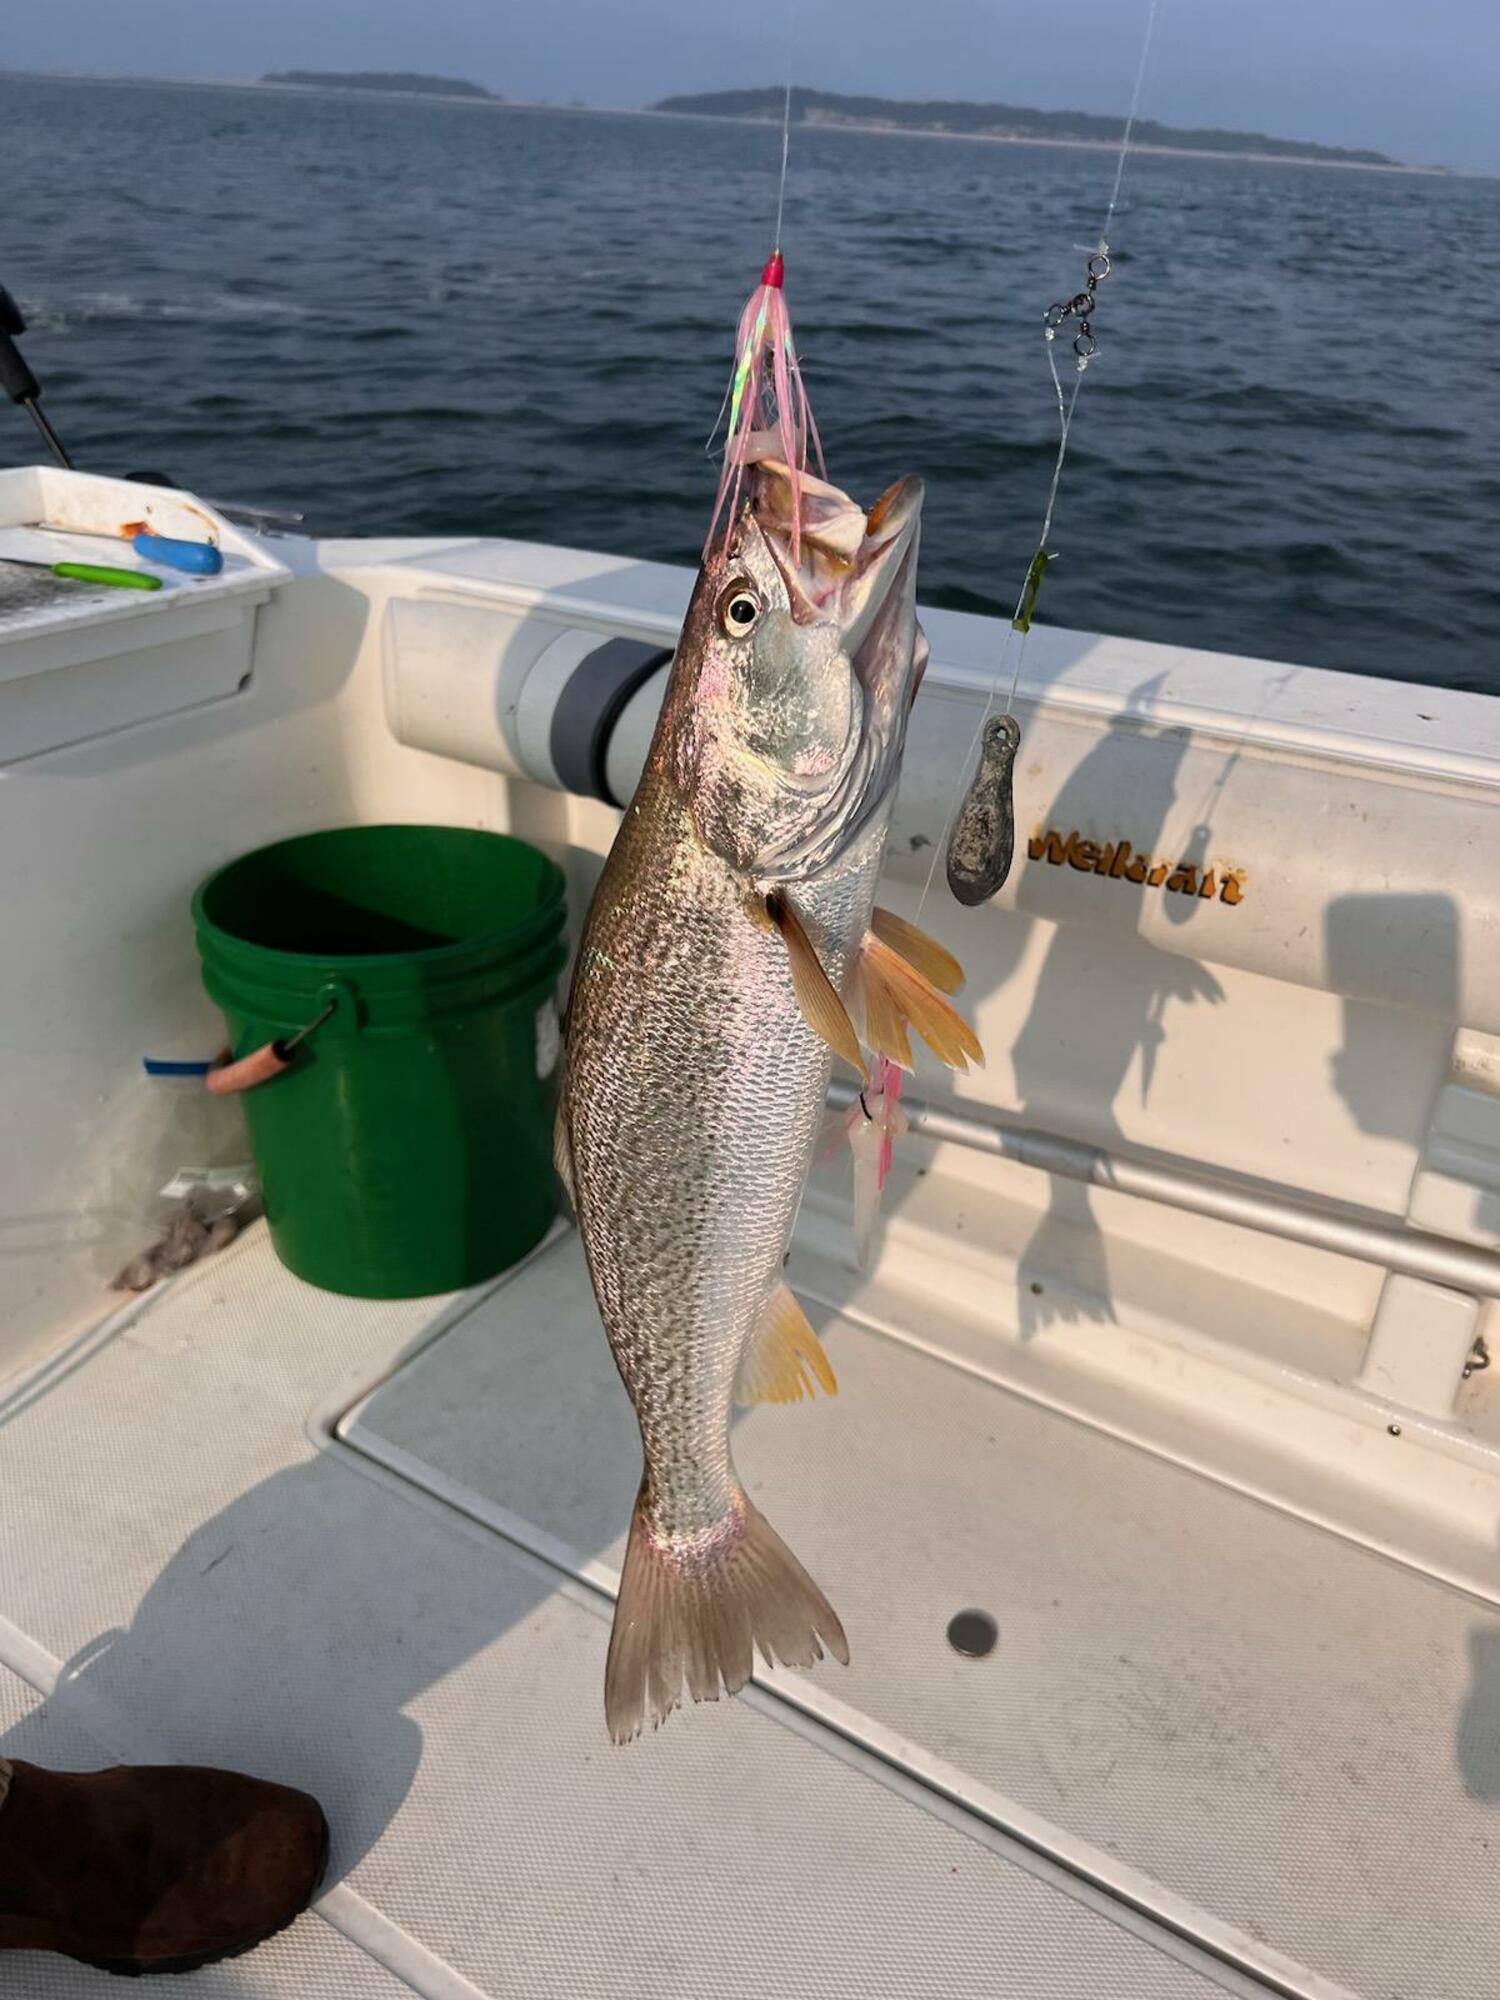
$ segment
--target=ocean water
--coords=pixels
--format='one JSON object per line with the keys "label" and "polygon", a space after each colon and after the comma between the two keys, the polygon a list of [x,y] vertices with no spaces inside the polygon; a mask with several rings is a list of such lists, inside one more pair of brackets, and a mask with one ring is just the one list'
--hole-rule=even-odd
{"label": "ocean water", "polygon": [[[317,534],[477,534],[537,538],[690,563],[703,536],[714,479],[704,446],[723,394],[735,316],[769,246],[778,137],[771,129],[649,118],[200,87],[0,78],[8,222],[0,271],[33,322],[25,346],[58,429],[83,465],[116,472],[156,465],[206,495],[301,509]],[[1096,323],[1100,349],[1081,396],[1039,615],[1054,623],[1500,693],[1500,183],[1136,155],[1130,162]],[[1045,306],[1078,290],[1113,178],[1113,155],[870,134],[794,132],[786,222],[788,292],[833,476],[865,499],[911,469],[928,480],[921,590],[929,603],[1009,612],[1038,531],[1058,426],[1040,329]],[[36,455],[24,414],[0,409],[0,464]]]}

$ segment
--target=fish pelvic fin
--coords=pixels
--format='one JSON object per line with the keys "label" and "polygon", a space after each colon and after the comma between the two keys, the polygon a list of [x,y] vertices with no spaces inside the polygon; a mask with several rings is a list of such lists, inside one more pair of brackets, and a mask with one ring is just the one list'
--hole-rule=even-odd
{"label": "fish pelvic fin", "polygon": [[794,993],[804,1018],[815,1033],[863,1076],[866,1072],[859,1039],[844,1002],[825,971],[805,927],[783,891],[774,890],[766,897],[766,910],[787,946]]}
{"label": "fish pelvic fin", "polygon": [[813,1396],[819,1386],[828,1395],[838,1394],[837,1378],[820,1341],[808,1320],[805,1311],[784,1281],[779,1281],[766,1302],[745,1350],[736,1384],[736,1401],[743,1407],[765,1402],[786,1403]]}
{"label": "fish pelvic fin", "polygon": [[977,1035],[928,976],[873,928],[866,935],[858,957],[856,979],[863,1000],[866,1041],[875,1052],[905,1069],[913,1067],[907,1027],[915,1030],[944,1064],[965,1073],[971,1062],[982,1067],[985,1059]]}
{"label": "fish pelvic fin", "polygon": [[964,970],[958,959],[919,926],[893,912],[876,905],[872,914],[870,930],[941,992],[948,995],[958,992],[964,982]]}
{"label": "fish pelvic fin", "polygon": [[633,1740],[648,1723],[655,1728],[683,1702],[684,1687],[693,1701],[717,1700],[720,1693],[736,1694],[750,1679],[757,1645],[767,1663],[807,1669],[829,1652],[844,1665],[850,1657],[842,1625],[821,1591],[742,1490],[723,1521],[693,1538],[666,1540],[654,1532],[644,1485],[633,1515],[606,1667],[605,1706],[609,1734],[619,1744]]}

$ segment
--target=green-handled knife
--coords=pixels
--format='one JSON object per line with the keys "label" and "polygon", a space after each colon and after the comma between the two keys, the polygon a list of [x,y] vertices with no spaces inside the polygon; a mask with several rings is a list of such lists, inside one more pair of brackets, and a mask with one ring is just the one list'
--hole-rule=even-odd
{"label": "green-handled knife", "polygon": [[0,562],[44,570],[63,578],[100,585],[154,592],[162,587],[162,581],[158,576],[142,571],[113,566],[74,561],[49,562],[10,556],[0,556]]}

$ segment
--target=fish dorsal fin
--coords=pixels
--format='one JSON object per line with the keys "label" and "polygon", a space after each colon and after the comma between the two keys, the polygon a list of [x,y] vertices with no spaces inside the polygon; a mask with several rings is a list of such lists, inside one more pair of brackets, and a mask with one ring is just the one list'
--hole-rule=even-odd
{"label": "fish dorsal fin", "polygon": [[950,995],[956,993],[963,984],[965,975],[960,962],[933,938],[915,924],[893,912],[877,906],[871,917],[871,931],[941,992]]}
{"label": "fish dorsal fin", "polygon": [[766,910],[787,945],[793,987],[800,1008],[809,1026],[831,1048],[864,1075],[865,1067],[857,1034],[841,997],[831,982],[798,915],[783,891],[776,890],[766,897]]}
{"label": "fish dorsal fin", "polygon": [[971,1062],[983,1067],[983,1051],[976,1035],[935,984],[872,929],[867,933],[859,955],[857,979],[864,998],[865,1038],[873,1050],[906,1069],[913,1066],[907,1027],[914,1028],[939,1059],[952,1069],[966,1072]]}
{"label": "fish dorsal fin", "polygon": [[763,1308],[743,1357],[736,1387],[736,1402],[746,1406],[764,1402],[786,1403],[812,1396],[818,1386],[829,1396],[837,1393],[837,1380],[825,1352],[804,1311],[784,1280],[778,1283]]}

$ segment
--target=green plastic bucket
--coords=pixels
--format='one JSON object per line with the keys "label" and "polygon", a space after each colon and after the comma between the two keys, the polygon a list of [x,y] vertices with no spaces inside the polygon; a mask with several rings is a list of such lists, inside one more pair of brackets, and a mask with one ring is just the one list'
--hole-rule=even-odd
{"label": "green plastic bucket", "polygon": [[550,1140],[560,1052],[554,989],[564,962],[565,882],[559,867],[525,842],[489,832],[416,825],[384,825],[319,832],[262,848],[222,868],[200,887],[192,905],[206,988],[227,1017],[234,1057],[313,1028],[290,1054],[290,1067],[244,1094],[243,1103],[273,1243],[284,1265],[309,1282],[342,1294],[395,1298],[449,1291],[485,1280],[519,1259],[544,1235],[557,1209]]}

